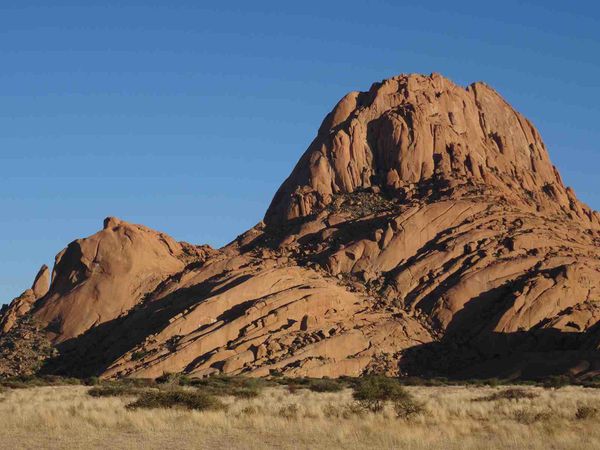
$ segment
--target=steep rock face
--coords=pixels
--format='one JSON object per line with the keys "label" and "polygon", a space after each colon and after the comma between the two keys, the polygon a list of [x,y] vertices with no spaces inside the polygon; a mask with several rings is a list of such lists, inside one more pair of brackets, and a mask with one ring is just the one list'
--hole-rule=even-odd
{"label": "steep rock face", "polygon": [[345,96],[323,122],[318,135],[276,195],[265,217],[266,223],[279,224],[290,219],[306,216],[329,204],[334,194],[349,193],[372,186],[400,189],[431,181],[452,185],[479,184],[494,188],[498,193],[535,210],[562,211],[585,224],[599,225],[599,216],[578,202],[571,190],[566,189],[549,159],[544,143],[533,125],[484,83],[475,83],[464,89],[436,73],[429,77],[417,75],[403,75],[374,84],[368,92],[353,92]]}
{"label": "steep rock face", "polygon": [[164,372],[184,372],[198,377],[216,373],[266,375],[275,371],[292,376],[341,376],[375,372],[472,376],[534,377],[543,374],[568,372],[581,377],[594,376],[600,369],[598,322],[600,315],[600,218],[565,188],[535,128],[490,88],[480,82],[463,89],[441,76],[404,75],[376,84],[367,92],[348,94],[325,119],[316,138],[277,193],[263,222],[218,251],[177,242],[162,233],[109,218],[101,232],[73,243],[58,255],[49,292],[10,304],[1,319],[23,317],[41,325],[61,354],[46,364],[45,371],[81,375],[156,377]]}

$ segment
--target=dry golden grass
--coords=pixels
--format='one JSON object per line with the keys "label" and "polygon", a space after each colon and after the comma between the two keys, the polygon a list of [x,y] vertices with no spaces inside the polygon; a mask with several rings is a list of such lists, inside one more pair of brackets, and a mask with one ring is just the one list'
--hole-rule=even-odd
{"label": "dry golden grass", "polygon": [[585,418],[577,418],[578,408],[587,407],[586,412],[600,407],[600,390],[571,387],[555,390],[532,388],[540,396],[517,400],[472,401],[506,388],[444,387],[407,387],[417,401],[424,403],[426,412],[408,421],[397,419],[390,404],[382,414],[354,415],[348,405],[352,404],[351,390],[335,393],[318,393],[302,390],[292,394],[282,387],[265,389],[259,397],[252,399],[224,399],[229,406],[226,411],[142,410],[128,410],[124,407],[133,398],[93,398],[85,394],[88,388],[80,386],[64,386],[11,390],[0,394],[0,448],[15,449],[65,448],[72,449],[177,449],[230,448],[257,449],[270,448],[293,449],[365,449],[573,449],[600,448],[600,416],[584,414]]}

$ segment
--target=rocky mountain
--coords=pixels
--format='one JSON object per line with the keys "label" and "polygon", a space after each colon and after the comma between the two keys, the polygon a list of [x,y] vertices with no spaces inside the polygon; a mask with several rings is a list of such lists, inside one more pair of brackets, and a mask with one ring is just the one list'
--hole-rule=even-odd
{"label": "rocky mountain", "polygon": [[4,309],[0,322],[4,339],[31,322],[59,353],[49,352],[41,371],[83,376],[126,377],[155,377],[167,372],[184,372],[196,377],[219,373],[261,376],[276,372],[292,376],[337,376],[379,372],[423,375],[529,377],[559,373],[588,377],[600,374],[600,215],[580,202],[570,188],[565,187],[536,128],[487,85],[475,82],[466,89],[435,73],[430,76],[402,75],[374,84],[369,91],[348,93],[325,119],[316,137],[273,199],[263,221],[220,250],[178,242],[161,233],[109,217],[98,234],[74,242],[57,255],[49,290],[47,268],[42,270],[34,286]]}

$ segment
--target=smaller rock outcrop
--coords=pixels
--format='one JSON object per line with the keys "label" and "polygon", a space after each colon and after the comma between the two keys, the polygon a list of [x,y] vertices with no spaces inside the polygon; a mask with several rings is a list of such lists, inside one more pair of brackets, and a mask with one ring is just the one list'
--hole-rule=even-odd
{"label": "smaller rock outcrop", "polygon": [[200,260],[211,250],[208,246],[198,247],[176,241],[169,236],[146,227],[125,222],[113,217],[104,219],[104,228],[90,237],[74,241],[56,256],[52,283],[46,296],[36,303],[34,315],[37,320],[46,325],[51,334],[51,340],[60,342],[78,336],[90,328],[115,319],[129,310],[142,300],[145,294],[154,290],[163,280],[185,268],[187,264]]}
{"label": "smaller rock outcrop", "polygon": [[34,303],[45,295],[49,291],[50,277],[50,273],[49,269],[46,265],[42,265],[35,278],[32,287],[23,292],[20,296],[16,298],[7,306],[5,305],[0,313],[0,329],[2,333],[8,332],[15,324],[18,318],[22,317],[30,311]]}
{"label": "smaller rock outcrop", "polygon": [[34,282],[31,288],[36,299],[43,297],[48,292],[50,284],[50,271],[47,265],[42,265],[38,273],[35,278]]}
{"label": "smaller rock outcrop", "polygon": [[57,351],[50,342],[42,326],[33,319],[30,313],[37,301],[48,293],[50,282],[50,271],[47,265],[42,265],[35,278],[31,288],[25,291],[8,305],[5,305],[0,313],[0,376],[32,375],[38,372],[47,359],[57,355]]}

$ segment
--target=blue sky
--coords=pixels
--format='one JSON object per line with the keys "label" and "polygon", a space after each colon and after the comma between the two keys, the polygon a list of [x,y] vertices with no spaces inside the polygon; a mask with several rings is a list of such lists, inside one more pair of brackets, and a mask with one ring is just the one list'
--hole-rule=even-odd
{"label": "blue sky", "polygon": [[164,231],[179,240],[221,246],[260,220],[275,191],[314,136],[323,117],[348,90],[367,90],[372,82],[404,72],[441,73],[464,85],[484,79],[537,125],[566,183],[589,205],[600,210],[600,5],[591,1],[426,2],[376,1],[231,2],[169,1],[4,1],[0,2],[0,302],[8,301],[29,286],[40,264],[51,264],[55,254],[71,241],[100,230],[104,216],[112,215]]}

